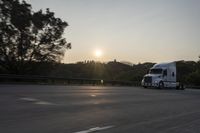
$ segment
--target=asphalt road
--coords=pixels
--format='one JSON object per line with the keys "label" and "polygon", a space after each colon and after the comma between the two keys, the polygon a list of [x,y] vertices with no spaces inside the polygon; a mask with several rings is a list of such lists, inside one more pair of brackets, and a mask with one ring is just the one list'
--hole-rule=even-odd
{"label": "asphalt road", "polygon": [[169,90],[145,89],[138,87],[108,87],[86,86],[58,86],[36,85],[0,85],[0,132],[3,133],[91,133],[95,132],[100,133],[200,133],[200,90],[195,90],[189,89],[183,90]]}

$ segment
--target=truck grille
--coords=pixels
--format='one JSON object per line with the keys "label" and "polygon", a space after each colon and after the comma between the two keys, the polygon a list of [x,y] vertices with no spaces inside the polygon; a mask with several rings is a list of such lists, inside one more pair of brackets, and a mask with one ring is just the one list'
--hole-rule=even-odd
{"label": "truck grille", "polygon": [[147,83],[152,83],[152,77],[150,76],[146,76],[148,77],[144,77],[144,82]]}

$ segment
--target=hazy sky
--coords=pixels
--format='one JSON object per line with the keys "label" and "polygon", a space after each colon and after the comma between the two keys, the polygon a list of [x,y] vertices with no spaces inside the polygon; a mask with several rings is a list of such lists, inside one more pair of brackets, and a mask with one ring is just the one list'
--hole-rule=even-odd
{"label": "hazy sky", "polygon": [[[197,60],[200,53],[200,0],[26,0],[33,5],[32,6],[35,11],[41,9],[49,8],[54,11],[56,16],[61,18],[69,23],[70,26],[66,28],[65,35],[67,41],[72,43],[72,49],[67,51],[63,62],[67,63],[88,60],[95,60],[108,61],[116,59],[119,61],[129,61],[134,63],[150,61],[155,62],[161,62],[177,60]],[[104,55],[100,58],[95,58],[94,53],[95,49],[101,49]]]}

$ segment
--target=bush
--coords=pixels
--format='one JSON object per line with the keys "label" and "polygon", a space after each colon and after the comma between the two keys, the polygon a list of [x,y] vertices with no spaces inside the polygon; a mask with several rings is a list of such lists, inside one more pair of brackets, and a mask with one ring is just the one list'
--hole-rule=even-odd
{"label": "bush", "polygon": [[188,75],[187,80],[188,83],[190,84],[199,86],[200,84],[200,71],[194,71],[196,72],[192,72],[192,73]]}

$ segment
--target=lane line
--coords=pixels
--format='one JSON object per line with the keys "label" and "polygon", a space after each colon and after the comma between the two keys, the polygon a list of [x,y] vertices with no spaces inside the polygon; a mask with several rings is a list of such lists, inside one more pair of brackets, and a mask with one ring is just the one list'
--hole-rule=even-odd
{"label": "lane line", "polygon": [[20,98],[20,100],[33,102],[38,101],[38,99],[26,97],[22,97],[24,98]]}
{"label": "lane line", "polygon": [[24,98],[20,98],[20,100],[31,102],[34,104],[41,105],[56,105],[54,104],[46,101],[42,101],[38,99],[26,97],[22,97]]}
{"label": "lane line", "polygon": [[115,127],[112,125],[110,126],[98,127],[90,128],[90,129],[77,132],[74,133],[90,133],[100,131],[109,129]]}
{"label": "lane line", "polygon": [[96,97],[96,95],[92,94],[91,97]]}
{"label": "lane line", "polygon": [[43,105],[52,105],[54,104],[49,102],[43,101],[37,101],[39,102],[35,102],[34,104]]}

